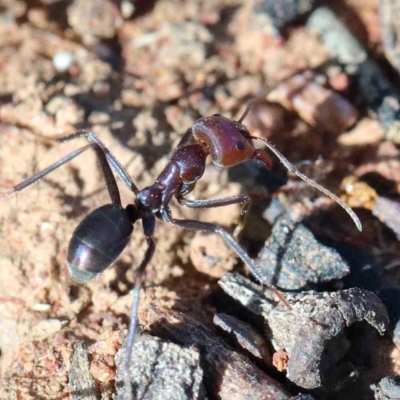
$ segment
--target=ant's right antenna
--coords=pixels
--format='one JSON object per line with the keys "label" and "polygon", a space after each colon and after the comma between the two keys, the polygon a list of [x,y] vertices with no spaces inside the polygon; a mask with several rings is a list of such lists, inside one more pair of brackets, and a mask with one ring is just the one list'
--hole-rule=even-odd
{"label": "ant's right antenna", "polygon": [[332,199],[344,209],[350,216],[354,222],[356,226],[361,233],[362,227],[360,220],[351,208],[334,194],[324,187],[315,182],[302,173],[288,160],[270,143],[266,140],[259,137],[251,136],[250,138],[253,140],[257,140],[261,142],[269,148],[279,159],[286,168],[300,178]]}
{"label": "ant's right antenna", "polygon": [[243,114],[237,122],[242,123],[250,111],[253,105],[258,101],[263,101],[267,100],[268,95],[276,88],[270,88],[272,89],[267,89],[262,91],[261,94],[258,95],[249,100],[246,105],[246,108]]}
{"label": "ant's right antenna", "polygon": [[240,123],[244,122],[243,121],[246,117],[250,111],[253,105],[257,98],[254,98],[247,102],[246,108],[243,114],[239,120],[237,121]]}

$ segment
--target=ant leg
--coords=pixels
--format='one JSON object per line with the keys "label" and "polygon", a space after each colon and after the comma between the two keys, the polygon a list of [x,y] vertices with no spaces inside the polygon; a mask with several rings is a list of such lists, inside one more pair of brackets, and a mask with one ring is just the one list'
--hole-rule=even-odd
{"label": "ant leg", "polygon": [[1,197],[0,198],[0,203],[5,200],[13,194],[21,191],[38,181],[51,172],[70,161],[85,151],[91,148],[94,150],[98,158],[105,180],[107,189],[109,193],[112,203],[119,205],[121,205],[119,190],[116,181],[109,164],[108,165],[107,159],[103,150],[97,143],[91,143],[70,153],[58,161],[19,184],[15,186]]}
{"label": "ant leg", "polygon": [[122,165],[98,137],[97,135],[89,131],[82,130],[65,136],[60,136],[52,138],[42,137],[45,142],[54,141],[61,143],[73,140],[74,139],[82,137],[93,143],[96,143],[98,147],[102,150],[108,162],[108,163],[127,187],[136,194],[140,191],[139,190],[126,170]]}
{"label": "ant leg", "polygon": [[135,282],[133,292],[133,299],[131,311],[131,316],[129,328],[126,340],[127,345],[125,350],[124,369],[124,387],[129,399],[131,398],[130,393],[131,393],[129,371],[130,364],[135,335],[138,323],[138,311],[140,296],[140,290],[146,268],[153,256],[155,251],[155,245],[153,237],[155,226],[155,217],[153,216],[146,217],[142,219],[144,233],[146,238],[147,246],[145,254],[141,263],[135,272]]}
{"label": "ant leg", "polygon": [[287,307],[290,311],[292,309],[284,297],[268,280],[260,266],[254,262],[240,244],[225,230],[219,226],[211,223],[196,220],[182,219],[176,219],[171,217],[171,213],[169,208],[168,208],[162,212],[161,216],[164,221],[182,229],[198,231],[198,230],[217,233],[221,236],[224,240],[235,252],[248,267],[255,278],[257,278],[261,283],[266,285],[270,290],[274,292],[277,296]]}
{"label": "ant leg", "polygon": [[225,206],[236,204],[241,204],[242,208],[239,216],[237,220],[237,225],[234,231],[233,237],[237,237],[243,228],[245,222],[246,216],[251,205],[251,199],[249,195],[245,194],[221,198],[214,199],[210,199],[190,200],[183,197],[177,197],[177,200],[181,205],[192,208],[199,208],[203,209],[220,207]]}

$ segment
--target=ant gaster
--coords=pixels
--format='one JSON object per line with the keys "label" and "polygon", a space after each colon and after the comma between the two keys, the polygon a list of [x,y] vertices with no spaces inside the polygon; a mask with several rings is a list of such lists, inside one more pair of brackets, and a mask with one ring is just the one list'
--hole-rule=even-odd
{"label": "ant gaster", "polygon": [[[284,297],[271,286],[263,271],[229,233],[217,225],[196,220],[172,218],[169,203],[174,196],[181,205],[194,208],[210,208],[236,204],[241,204],[240,224],[243,222],[251,201],[250,197],[245,194],[223,198],[204,200],[189,200],[184,197],[192,191],[196,183],[202,177],[208,155],[214,164],[221,167],[230,167],[251,159],[261,161],[267,168],[271,168],[271,160],[266,151],[254,148],[253,141],[258,140],[268,147],[280,160],[286,168],[334,200],[347,211],[361,232],[361,223],[353,211],[336,196],[304,175],[266,140],[252,136],[242,123],[250,108],[250,104],[239,121],[234,121],[217,114],[197,120],[191,128],[185,133],[166,166],[152,185],[139,190],[125,169],[94,133],[83,131],[55,139],[58,142],[66,142],[83,136],[91,143],[78,149],[21,183],[15,186],[0,198],[0,202],[38,181],[46,175],[91,148],[95,151],[105,179],[111,202],[93,211],[85,217],[75,230],[69,245],[67,255],[68,268],[73,280],[83,284],[101,273],[117,259],[128,243],[136,221],[141,220],[147,245],[143,260],[136,270],[130,324],[125,355],[125,391],[130,386],[128,373],[138,316],[139,294],[144,272],[155,251],[153,236],[157,218],[183,229],[206,231],[218,233],[248,267],[253,275],[261,282],[271,287],[286,304]],[[136,196],[134,203],[123,209],[118,188],[112,169]]]}

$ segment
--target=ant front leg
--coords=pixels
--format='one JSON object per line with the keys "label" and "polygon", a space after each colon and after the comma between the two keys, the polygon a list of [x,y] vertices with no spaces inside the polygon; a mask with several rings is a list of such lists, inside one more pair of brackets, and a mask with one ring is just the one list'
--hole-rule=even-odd
{"label": "ant front leg", "polygon": [[226,206],[236,204],[241,204],[242,208],[239,216],[237,220],[237,225],[234,231],[233,237],[237,237],[245,224],[246,216],[250,208],[251,204],[251,199],[249,195],[245,194],[221,198],[213,199],[202,199],[190,200],[185,198],[181,196],[176,197],[178,202],[182,205],[190,208],[201,209],[214,208]]}
{"label": "ant front leg", "polygon": [[267,286],[270,290],[274,292],[277,296],[286,306],[290,310],[292,309],[282,294],[271,284],[260,266],[251,259],[243,248],[234,238],[234,237],[221,227],[211,223],[196,220],[184,219],[178,219],[172,218],[171,213],[169,208],[166,208],[161,214],[162,219],[166,222],[168,222],[177,227],[188,230],[212,232],[220,235],[228,245],[248,267],[254,277]]}

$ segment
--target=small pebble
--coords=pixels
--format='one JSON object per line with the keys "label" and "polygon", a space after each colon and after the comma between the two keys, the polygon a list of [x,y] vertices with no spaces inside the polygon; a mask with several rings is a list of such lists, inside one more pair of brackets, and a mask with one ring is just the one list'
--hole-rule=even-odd
{"label": "small pebble", "polygon": [[295,21],[309,12],[315,7],[318,2],[317,0],[261,0],[254,6],[254,13],[265,13],[270,19],[272,24],[279,29],[294,21]]}
{"label": "small pebble", "polygon": [[375,392],[375,400],[398,400],[400,397],[400,375],[395,377],[386,377],[381,380],[378,384],[371,385],[371,389]]}
{"label": "small pebble", "polygon": [[64,50],[61,50],[56,53],[53,57],[53,65],[56,70],[61,73],[68,71],[72,64],[74,60],[74,56],[69,52]]}

